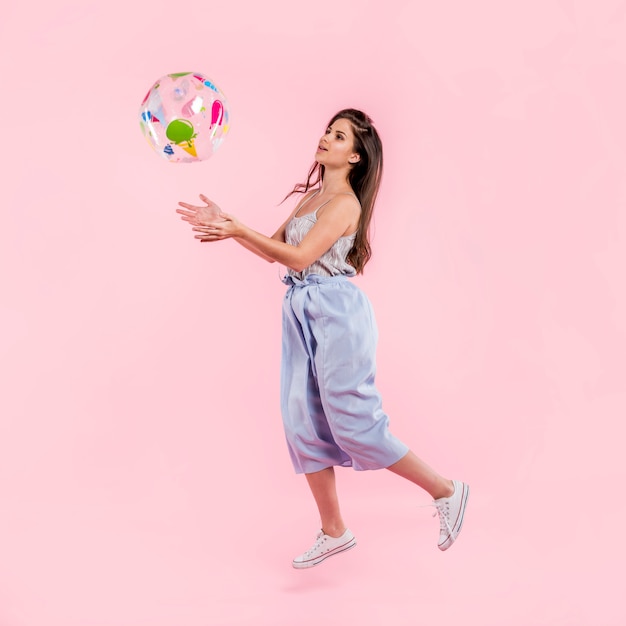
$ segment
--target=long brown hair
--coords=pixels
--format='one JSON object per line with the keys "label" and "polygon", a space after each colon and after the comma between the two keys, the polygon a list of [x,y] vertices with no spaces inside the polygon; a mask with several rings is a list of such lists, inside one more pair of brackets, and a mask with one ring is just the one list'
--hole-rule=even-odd
{"label": "long brown hair", "polygon": [[[347,257],[348,262],[354,267],[357,273],[362,273],[365,266],[371,257],[371,246],[369,240],[369,229],[373,211],[381,180],[383,168],[383,160],[382,143],[371,119],[364,112],[354,109],[344,109],[335,114],[328,124],[328,128],[339,119],[347,119],[351,124],[355,139],[353,148],[360,156],[360,160],[352,166],[348,177],[348,181],[356,195],[361,205],[361,212],[359,224],[354,244]],[[323,180],[325,167],[316,161],[310,169],[305,183],[297,183],[285,199],[295,193],[307,193],[311,188],[320,187]]]}

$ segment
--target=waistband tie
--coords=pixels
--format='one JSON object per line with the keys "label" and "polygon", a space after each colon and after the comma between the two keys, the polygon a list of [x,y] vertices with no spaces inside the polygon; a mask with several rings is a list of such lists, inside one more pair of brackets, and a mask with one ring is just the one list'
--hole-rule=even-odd
{"label": "waistband tie", "polygon": [[308,274],[301,279],[289,274],[280,280],[290,287],[303,287],[318,284],[340,281],[344,281],[348,280],[348,277],[344,275],[328,276],[323,276],[315,274]]}

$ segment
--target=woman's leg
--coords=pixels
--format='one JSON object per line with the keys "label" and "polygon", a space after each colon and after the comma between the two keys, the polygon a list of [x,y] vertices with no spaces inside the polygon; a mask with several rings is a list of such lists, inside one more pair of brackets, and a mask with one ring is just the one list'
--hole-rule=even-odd
{"label": "woman's leg", "polygon": [[336,488],[334,467],[329,467],[317,472],[305,474],[310,488],[317,505],[320,515],[324,534],[334,537],[340,537],[346,531],[346,526],[341,516]]}
{"label": "woman's leg", "polygon": [[449,480],[441,476],[416,456],[413,452],[409,451],[406,455],[397,462],[387,468],[391,471],[411,481],[424,489],[433,497],[435,506],[440,519],[440,532],[438,548],[443,551],[451,547],[456,540],[462,527],[465,509],[469,493],[469,486],[463,482]]}
{"label": "woman's leg", "polygon": [[429,493],[435,500],[441,498],[451,496],[454,492],[454,487],[452,481],[441,476],[420,459],[411,451],[410,451],[397,462],[387,468],[391,471],[418,485]]}
{"label": "woman's leg", "polygon": [[353,534],[346,527],[341,516],[336,489],[334,467],[330,466],[320,471],[306,474],[307,479],[317,505],[322,522],[322,530],[317,536],[316,542],[309,550],[294,558],[292,563],[294,568],[299,569],[313,567],[328,558],[351,549],[356,545],[356,540]]}

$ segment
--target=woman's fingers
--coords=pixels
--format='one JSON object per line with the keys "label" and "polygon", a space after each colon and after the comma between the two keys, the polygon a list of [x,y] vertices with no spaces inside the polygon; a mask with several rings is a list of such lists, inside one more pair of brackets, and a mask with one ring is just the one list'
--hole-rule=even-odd
{"label": "woman's fingers", "polygon": [[[189,223],[192,227],[193,232],[200,233],[194,236],[202,242],[221,240],[227,236],[217,224],[206,224],[205,217],[203,211],[206,211],[205,207],[199,207],[182,201],[177,203],[181,208],[176,208],[176,213],[181,214],[181,219]],[[211,200],[203,194],[198,195],[202,201],[206,203],[208,207],[214,206],[217,208]],[[225,215],[218,209],[220,218],[224,219]],[[206,221],[213,221],[216,217],[211,213],[211,219]],[[228,219],[223,221],[229,221]]]}
{"label": "woman's fingers", "polygon": [[194,216],[189,216],[181,215],[181,220],[185,221],[192,225],[197,225],[199,224],[196,217]]}
{"label": "woman's fingers", "polygon": [[214,227],[210,225],[200,224],[196,223],[198,224],[193,224],[193,226],[192,230],[200,233],[211,234],[217,234],[218,230]]}
{"label": "woman's fingers", "polygon": [[223,234],[219,232],[208,229],[203,229],[195,228],[191,230],[198,232],[194,236],[194,238],[202,240],[207,240],[214,241],[221,240],[225,238]]}
{"label": "woman's fingers", "polygon": [[176,212],[182,215],[184,215],[190,217],[197,215],[197,209],[191,205],[188,205],[180,203],[179,204],[185,208],[183,209],[176,209]]}
{"label": "woman's fingers", "polygon": [[200,207],[184,202],[179,202],[178,205],[188,210],[195,212],[197,212],[203,208],[204,207]]}

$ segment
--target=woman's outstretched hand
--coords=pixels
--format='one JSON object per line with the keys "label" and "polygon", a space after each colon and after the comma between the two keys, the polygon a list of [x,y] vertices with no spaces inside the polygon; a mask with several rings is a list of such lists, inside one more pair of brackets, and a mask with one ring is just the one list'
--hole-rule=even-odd
{"label": "woman's outstretched hand", "polygon": [[198,233],[195,238],[203,242],[217,241],[232,237],[236,237],[240,235],[242,230],[240,222],[233,216],[224,213],[220,213],[220,220],[206,225],[193,226],[192,230]]}
{"label": "woman's outstretched hand", "polygon": [[175,211],[181,215],[181,219],[188,222],[193,226],[207,226],[211,223],[221,219],[221,208],[205,196],[200,194],[200,198],[207,206],[197,206],[182,202],[178,203],[181,208]]}
{"label": "woman's outstretched hand", "polygon": [[181,215],[181,219],[188,222],[193,226],[192,230],[199,233],[194,237],[202,242],[216,241],[240,235],[241,225],[235,217],[222,212],[218,205],[217,205],[201,193],[200,198],[207,206],[197,206],[182,202],[179,202],[179,206],[183,209],[176,209],[176,212]]}

